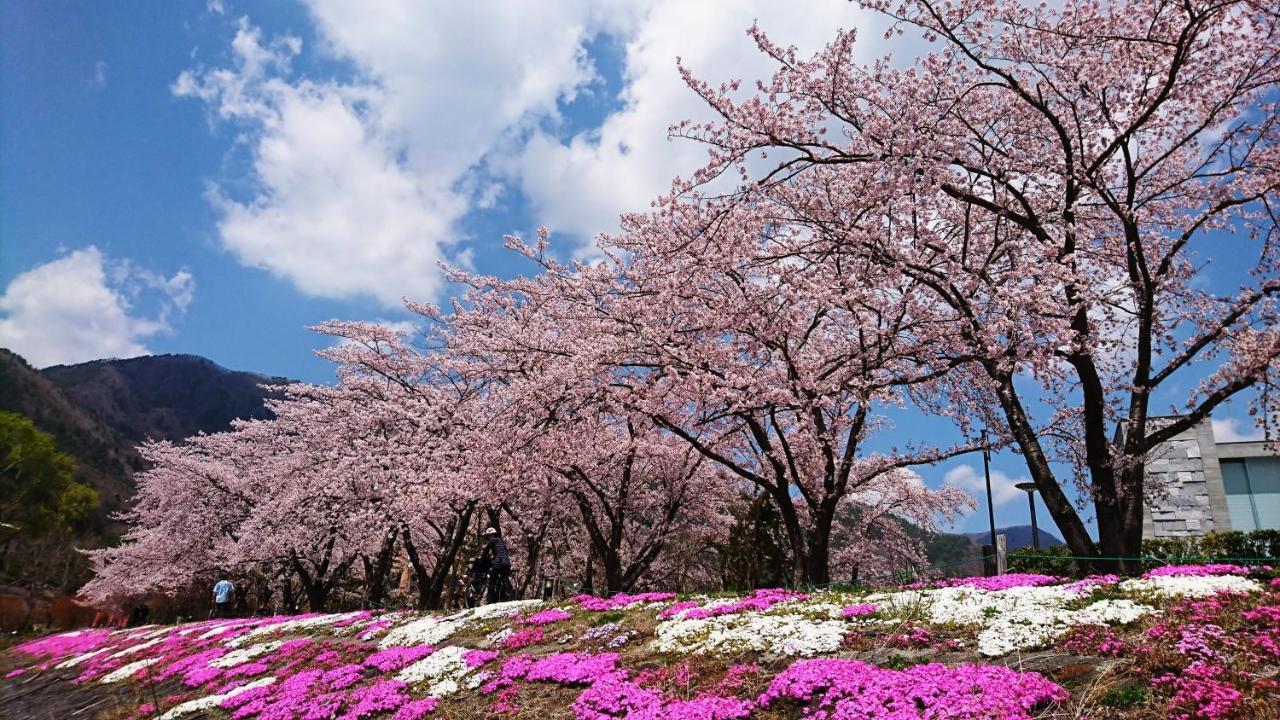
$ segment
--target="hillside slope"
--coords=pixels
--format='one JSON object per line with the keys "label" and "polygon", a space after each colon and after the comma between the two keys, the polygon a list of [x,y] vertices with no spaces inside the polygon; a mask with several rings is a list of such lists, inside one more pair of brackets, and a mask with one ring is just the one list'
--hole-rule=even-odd
{"label": "hillside slope", "polygon": [[98,490],[106,513],[123,508],[132,493],[132,473],[143,465],[133,445],[125,437],[70,398],[60,387],[13,352],[0,347],[0,410],[15,412],[30,418],[39,429],[54,436],[60,450],[72,455],[77,465],[76,478]]}
{"label": "hillside slope", "polygon": [[0,656],[0,706],[15,717],[156,718],[342,718],[392,720],[487,718],[603,720],[775,720],[822,717],[837,720],[1096,718],[1138,720],[1166,717],[1260,720],[1280,716],[1280,699],[1274,691],[1280,593],[1274,574],[1232,566],[1163,567],[1140,579],[1090,578],[1075,582],[1037,574],[951,580],[926,588],[802,593],[774,588],[743,596],[681,598],[669,593],[574,598],[556,603],[526,600],[479,607],[445,616],[399,611],[220,620],[121,631],[93,630],[33,639]]}

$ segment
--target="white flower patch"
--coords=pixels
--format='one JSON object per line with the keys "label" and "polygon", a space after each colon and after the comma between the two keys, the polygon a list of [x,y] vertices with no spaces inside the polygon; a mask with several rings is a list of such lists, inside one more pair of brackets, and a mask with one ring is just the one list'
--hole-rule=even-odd
{"label": "white flower patch", "polygon": [[246,648],[235,650],[210,662],[210,666],[224,669],[239,665],[252,659],[276,650],[284,644],[284,640],[277,640],[257,644]]}
{"label": "white flower patch", "polygon": [[744,612],[729,615],[700,619],[675,618],[662,622],[657,626],[652,647],[661,652],[704,653],[727,654],[748,651],[754,651],[768,654],[805,657],[837,651],[847,627],[846,623],[836,620],[814,620],[801,615]]}
{"label": "white flower patch", "polygon": [[153,629],[140,635],[138,639],[149,639],[166,636],[175,630],[177,626],[151,626]]}
{"label": "white flower patch", "polygon": [[236,646],[278,632],[294,632],[332,624],[351,617],[356,613],[334,613],[293,620],[289,620],[259,627],[236,639]]}
{"label": "white flower patch", "polygon": [[459,631],[467,624],[465,620],[459,621],[447,620],[433,616],[426,616],[392,629],[379,641],[379,647],[383,649],[396,646],[436,645],[446,640]]}
{"label": "white flower patch", "polygon": [[474,620],[483,620],[508,616],[514,613],[521,612],[542,605],[543,601],[539,599],[528,599],[503,602],[482,606],[461,611],[450,616],[449,619],[457,619],[464,618]]}
{"label": "white flower patch", "polygon": [[136,661],[128,664],[117,669],[106,675],[99,680],[100,683],[114,683],[129,679],[136,673],[146,667],[159,662],[162,658],[156,657]]}
{"label": "white flower patch", "polygon": [[464,658],[465,649],[457,646],[448,646],[405,668],[396,675],[396,679],[409,684],[430,683],[425,694],[436,697],[443,697],[458,692],[473,669],[468,666]]}
{"label": "white flower patch", "polygon": [[498,603],[460,611],[445,617],[425,616],[395,628],[388,632],[379,643],[379,647],[383,649],[394,646],[408,646],[424,644],[437,645],[447,640],[472,622],[508,616],[542,604],[541,600],[533,599]]}
{"label": "white flower patch", "polygon": [[[242,627],[245,623],[216,623],[203,633],[198,636],[197,639],[204,640],[212,638],[218,635],[237,628]],[[228,642],[227,645],[231,647],[235,647],[234,643],[238,638]]]}
{"label": "white flower patch", "polygon": [[512,634],[513,630],[510,626],[506,626],[486,635],[484,644],[490,647],[498,646]]}
{"label": "white flower patch", "polygon": [[1125,599],[1103,599],[1073,613],[1072,618],[1073,625],[1081,625],[1088,624],[1092,625],[1129,624],[1149,614],[1159,614],[1155,608]]}
{"label": "white flower patch", "polygon": [[96,656],[100,655],[109,651],[108,647],[92,651],[76,656],[56,665],[54,669],[66,669],[75,667],[88,660]]}
{"label": "white flower patch", "polygon": [[250,690],[270,685],[277,681],[275,677],[265,677],[232,689],[225,693],[207,696],[182,703],[174,707],[161,716],[159,720],[172,720],[187,714],[213,709],[219,705],[225,700]]}
{"label": "white flower patch", "polygon": [[979,626],[978,649],[983,656],[996,657],[1020,650],[1044,646],[1077,625],[1128,624],[1156,610],[1128,600],[1102,600],[1079,610],[1069,610],[1066,605],[1088,595],[1093,589],[1093,584],[1077,584],[1071,586],[1017,587],[996,591],[960,586],[889,593],[869,596],[866,601],[875,603],[885,610],[907,615],[917,615],[931,623]]}
{"label": "white flower patch", "polygon": [[137,652],[164,642],[164,637],[149,640],[129,647],[112,654],[110,658],[117,658]]}
{"label": "white flower patch", "polygon": [[1119,585],[1120,589],[1129,592],[1150,592],[1159,597],[1182,596],[1200,598],[1222,593],[1252,593],[1261,591],[1262,587],[1257,581],[1244,577],[1233,575],[1216,575],[1212,576],[1162,576],[1147,578],[1124,580]]}
{"label": "white flower patch", "polygon": [[994,616],[985,625],[978,637],[978,649],[981,655],[996,657],[1015,651],[1040,647],[1063,635],[1075,626],[1088,625],[1128,624],[1157,611],[1153,608],[1127,600],[1107,600],[1097,601],[1079,610],[1058,609],[1041,613],[1023,613],[1011,612]]}

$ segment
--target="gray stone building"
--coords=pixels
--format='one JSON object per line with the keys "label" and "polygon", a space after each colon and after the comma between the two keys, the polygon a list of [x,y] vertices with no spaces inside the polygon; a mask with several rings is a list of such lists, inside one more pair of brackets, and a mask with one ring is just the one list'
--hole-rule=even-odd
{"label": "gray stone building", "polygon": [[1280,450],[1261,441],[1224,443],[1216,441],[1210,420],[1206,420],[1165,443],[1152,454],[1146,465],[1147,491],[1143,536],[1149,538],[1199,535],[1212,531],[1280,529]]}

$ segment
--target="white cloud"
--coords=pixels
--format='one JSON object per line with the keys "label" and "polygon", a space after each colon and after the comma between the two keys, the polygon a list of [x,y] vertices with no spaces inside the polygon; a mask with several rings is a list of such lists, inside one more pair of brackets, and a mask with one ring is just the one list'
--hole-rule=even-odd
{"label": "white cloud", "polygon": [[[546,133],[535,133],[520,158],[520,183],[538,211],[542,224],[586,238],[616,230],[620,212],[645,210],[656,196],[668,190],[674,176],[687,177],[705,162],[706,148],[692,141],[667,140],[668,127],[683,119],[708,120],[712,118],[704,102],[685,85],[676,68],[677,56],[698,77],[713,83],[741,78],[747,88],[755,79],[766,79],[776,67],[745,33],[754,20],[777,43],[796,46],[803,56],[814,53],[833,39],[837,28],[868,25],[868,19],[854,3],[807,0],[803,2],[690,2],[686,0],[663,0],[650,5],[626,44],[623,108],[609,116],[602,126],[563,142]],[[877,33],[864,31],[860,37],[872,43]],[[860,42],[860,51],[870,46]]]}
{"label": "white cloud", "polygon": [[[111,262],[93,245],[15,276],[0,298],[0,345],[10,348],[38,368],[110,357],[133,357],[151,352],[141,343],[149,337],[170,331],[169,318],[174,311],[182,312],[194,295],[194,280],[188,271],[179,271],[168,279],[127,262]],[[147,290],[158,293],[159,307],[149,317],[138,313],[136,303]]]}
{"label": "white cloud", "polygon": [[94,70],[93,83],[97,88],[104,88],[107,83],[107,74],[108,66],[105,60],[98,60],[95,64]]}
{"label": "white cloud", "polygon": [[[616,227],[618,212],[643,209],[678,175],[688,175],[704,162],[705,149],[689,142],[667,142],[667,127],[687,117],[706,117],[700,98],[682,84],[674,62],[679,55],[702,78],[763,78],[773,69],[745,34],[756,19],[776,40],[812,53],[861,16],[854,4],[830,0],[778,3],[765,0],[637,0],[499,0],[482,3],[420,3],[413,0],[305,0],[320,43],[311,51],[352,63],[355,78],[341,82],[295,76],[291,66],[302,48],[296,37],[267,40],[244,18],[232,43],[233,60],[228,67],[191,69],[176,80],[173,92],[205,101],[213,116],[236,126],[238,145],[250,151],[249,191],[236,193],[239,178],[211,189],[208,197],[220,215],[220,242],[245,264],[266,269],[309,294],[339,298],[367,294],[392,307],[405,295],[427,300],[441,289],[440,260],[453,260],[465,216],[470,210],[495,206],[514,187],[524,191],[537,221],[584,239]],[[625,46],[623,106],[597,127],[563,142],[544,131],[560,122],[561,109],[581,92],[598,90],[598,74],[586,47],[604,35]]]}
{"label": "white cloud", "polygon": [[398,306],[403,295],[433,296],[439,284],[438,268],[451,224],[463,213],[466,204],[447,185],[410,171],[396,158],[403,152],[396,138],[381,125],[380,113],[385,104],[385,92],[375,85],[347,85],[300,80],[288,82],[291,60],[301,51],[301,41],[287,36],[265,44],[257,30],[243,20],[233,43],[235,68],[182,73],[172,88],[175,94],[203,99],[221,117],[241,124],[252,137],[253,193],[249,200],[235,198],[216,186],[207,195],[221,216],[218,226],[221,243],[246,265],[262,268],[288,280],[307,294],[338,298],[367,294],[390,306]]}
{"label": "white cloud", "polygon": [[[980,470],[968,464],[963,464],[949,469],[944,476],[944,484],[955,486],[969,493],[979,500],[980,507],[985,504],[986,489],[985,478]],[[993,500],[995,505],[1002,505],[1020,499],[1025,502],[1025,492],[1016,488],[1015,484],[1028,481],[1029,477],[1021,476],[1012,478],[998,470],[992,469],[990,474]]]}
{"label": "white cloud", "polygon": [[1251,424],[1246,427],[1242,427],[1243,423],[1237,418],[1215,419],[1211,421],[1215,442],[1224,443],[1254,441],[1259,441],[1265,439],[1261,429]]}

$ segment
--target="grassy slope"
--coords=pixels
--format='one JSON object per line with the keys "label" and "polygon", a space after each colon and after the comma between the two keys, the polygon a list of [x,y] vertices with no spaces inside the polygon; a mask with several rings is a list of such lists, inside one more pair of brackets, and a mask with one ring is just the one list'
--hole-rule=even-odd
{"label": "grassy slope", "polygon": [[[1259,608],[1280,608],[1280,594],[1263,579],[1260,591],[1237,597],[1223,595],[1198,601],[1165,597],[1111,585],[1097,587],[1068,605],[1077,609],[1102,600],[1130,599],[1155,606],[1162,612],[1105,632],[1112,645],[1100,648],[1092,631],[1074,632],[1037,649],[1019,650],[997,658],[981,656],[976,650],[979,626],[931,622],[928,609],[920,603],[903,604],[844,625],[845,641],[828,655],[861,660],[897,670],[921,662],[996,664],[1041,673],[1070,691],[1069,701],[1035,709],[1036,717],[1149,718],[1172,716],[1173,687],[1152,687],[1152,678],[1182,671],[1199,658],[1216,655],[1226,683],[1245,694],[1227,717],[1256,718],[1280,717],[1277,695],[1261,678],[1275,675],[1280,656],[1260,648],[1258,638],[1271,637],[1273,647],[1279,631],[1274,622],[1244,620]],[[619,610],[589,611],[570,602],[561,604],[572,617],[542,627],[543,638],[523,648],[504,648],[488,639],[495,631],[531,629],[518,620],[546,607],[524,608],[516,615],[465,620],[450,637],[434,642],[434,647],[497,648],[501,655],[475,672],[494,671],[516,654],[544,657],[566,651],[601,653],[615,632],[591,641],[585,637],[612,623],[632,636],[616,648],[622,665],[634,675],[648,671],[646,685],[672,698],[691,698],[704,693],[754,698],[766,689],[771,678],[796,660],[776,643],[768,653],[745,648],[756,641],[747,635],[711,653],[659,652],[653,646],[662,604],[636,604]],[[96,680],[128,659],[148,656],[159,645],[138,650],[117,661],[65,670],[48,667],[64,657],[35,658],[11,649],[0,660],[0,674],[21,667],[24,672],[0,682],[0,715],[7,717],[46,717],[111,718],[139,717],[137,706],[151,702],[165,709],[238,680],[223,677],[195,690],[183,684],[180,674],[158,682],[132,681],[104,684]],[[380,617],[342,616],[353,623],[340,629],[330,624],[300,629],[262,627],[244,646],[263,641],[307,637],[315,641],[295,657],[266,656],[261,675],[286,677],[308,667],[331,667],[362,660],[387,641],[389,631],[370,624]],[[431,718],[482,718],[501,706],[513,709],[504,717],[545,719],[574,717],[572,707],[583,686],[526,681],[501,694],[466,690],[443,699]],[[766,616],[792,616],[830,622],[832,609],[867,600],[859,594],[821,593],[805,601],[781,603],[764,612]],[[1175,648],[1191,634],[1202,636],[1206,624],[1225,629],[1217,638],[1182,653]],[[802,709],[794,703],[756,711],[752,718],[799,718]],[[111,635],[112,652],[143,643],[148,629]],[[199,647],[168,652],[155,668],[201,649],[222,645],[221,637]],[[211,624],[161,629],[159,637],[173,638],[182,630],[195,639]],[[363,678],[348,693],[395,674],[365,670]],[[758,666],[726,686],[726,673],[731,667],[749,663]],[[396,613],[390,632],[420,616]],[[431,682],[420,682],[410,689],[413,697],[423,697]],[[328,648],[341,656],[326,663],[316,656]],[[751,616],[734,614],[732,623]]]}

